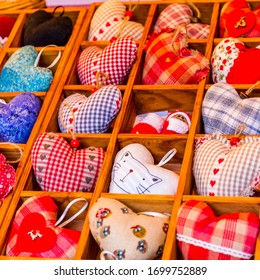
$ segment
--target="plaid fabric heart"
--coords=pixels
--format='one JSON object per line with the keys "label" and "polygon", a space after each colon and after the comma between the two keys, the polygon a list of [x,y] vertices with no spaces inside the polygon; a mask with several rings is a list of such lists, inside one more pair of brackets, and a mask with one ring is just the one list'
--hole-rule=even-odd
{"label": "plaid fabric heart", "polygon": [[193,163],[193,172],[196,184],[196,189],[199,194],[205,196],[230,196],[234,197],[241,196],[252,196],[260,183],[260,156],[260,137],[247,136],[241,140],[237,146],[232,146],[229,139],[218,134],[212,134],[201,138],[197,141]]}
{"label": "plaid fabric heart", "polygon": [[185,24],[187,29],[187,34],[188,38],[197,39],[208,38],[210,29],[210,25],[206,24],[198,23],[190,23],[193,16],[193,12],[190,7],[186,4],[182,3],[173,3],[165,8],[160,14],[155,24],[154,29],[155,32],[159,32],[168,28],[173,29],[177,29],[180,25]]}
{"label": "plaid fabric heart", "polygon": [[251,98],[241,99],[239,95],[233,86],[229,84],[225,83],[216,83],[209,88],[206,93],[202,105],[202,114],[204,126],[205,133],[208,134],[215,132],[222,134],[234,134],[238,125],[242,123],[246,125],[246,127],[243,132],[245,134],[260,134],[260,98]]}
{"label": "plaid fabric heart", "polygon": [[118,200],[101,197],[93,205],[89,211],[89,225],[92,234],[104,255],[111,259],[111,258],[118,260],[143,260],[154,259],[162,254],[165,240],[168,228],[169,216],[160,214],[152,216],[152,213],[143,213],[138,214],[134,212],[129,208]]}
{"label": "plaid fabric heart", "polygon": [[35,176],[38,183],[42,190],[47,191],[79,192],[90,192],[94,189],[100,170],[102,166],[105,153],[102,148],[90,147],[74,151],[63,137],[53,133],[49,133],[45,132],[37,137],[32,149],[31,157]]}
{"label": "plaid fabric heart", "polygon": [[142,24],[136,22],[130,21],[124,22],[126,10],[126,6],[118,0],[108,0],[99,6],[95,12],[91,21],[90,26],[88,38],[89,41],[94,41],[111,40],[112,38],[117,36],[123,25],[124,27],[120,33],[120,37],[128,36],[132,37],[136,40],[140,40],[142,36],[144,28]]}
{"label": "plaid fabric heart", "polygon": [[254,254],[256,242],[259,230],[259,219],[257,215],[253,213],[228,213],[217,217],[209,206],[203,201],[190,200],[183,203],[179,209],[177,219],[177,235],[178,245],[185,260],[247,260],[252,258]]}
{"label": "plaid fabric heart", "polygon": [[43,195],[39,195],[28,198],[17,211],[14,219],[12,223],[11,231],[6,250],[6,255],[11,257],[15,256],[45,258],[51,258],[72,259],[74,256],[80,236],[80,232],[75,230],[63,228],[55,225],[57,218],[58,210],[57,206],[51,197]]}
{"label": "plaid fabric heart", "polygon": [[[116,86],[110,85],[112,86],[105,86],[96,91],[88,97],[82,94],[76,93],[64,99],[60,106],[59,113],[59,118],[58,118],[60,130],[63,132],[67,132],[67,128],[73,129],[72,124],[75,124],[74,131],[76,133],[102,133],[106,132],[109,128],[111,123],[117,115],[120,109],[122,99],[121,92]],[[65,124],[65,127],[62,125]]]}
{"label": "plaid fabric heart", "polygon": [[106,85],[119,85],[125,82],[126,79],[136,58],[137,46],[134,39],[130,37],[123,37],[118,39],[110,44],[104,49],[102,49],[96,46],[92,46],[85,49],[80,55],[79,59],[77,63],[77,71],[81,84],[92,85],[96,85],[96,76],[97,72],[101,72],[108,75],[108,79],[105,80],[103,84]]}

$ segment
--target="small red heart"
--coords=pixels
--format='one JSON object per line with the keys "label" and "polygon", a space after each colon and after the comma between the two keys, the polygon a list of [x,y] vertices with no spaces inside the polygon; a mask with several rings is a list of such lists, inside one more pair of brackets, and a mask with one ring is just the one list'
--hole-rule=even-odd
{"label": "small red heart", "polygon": [[97,65],[97,61],[94,61],[93,64],[95,67]]}
{"label": "small red heart", "polygon": [[218,160],[219,165],[220,164],[225,160],[222,158]]}
{"label": "small red heart", "polygon": [[216,183],[216,181],[215,180],[211,180],[210,183],[211,186],[213,187]]}
{"label": "small red heart", "polygon": [[74,107],[73,112],[75,112],[79,109],[77,108],[75,108]]}
{"label": "small red heart", "polygon": [[210,191],[209,196],[215,196],[215,194],[211,192]]}
{"label": "small red heart", "polygon": [[219,169],[215,169],[217,168],[213,169],[213,172],[215,176],[219,171]]}
{"label": "small red heart", "polygon": [[101,29],[99,30],[99,34],[103,34],[104,31]]}
{"label": "small red heart", "polygon": [[69,118],[70,125],[71,124],[73,123],[73,118]]}
{"label": "small red heart", "polygon": [[118,18],[114,18],[114,21],[118,21]]}
{"label": "small red heart", "polygon": [[106,24],[106,27],[112,26],[111,25],[108,21]]}
{"label": "small red heart", "polygon": [[97,41],[97,39],[94,35],[93,40],[93,41]]}

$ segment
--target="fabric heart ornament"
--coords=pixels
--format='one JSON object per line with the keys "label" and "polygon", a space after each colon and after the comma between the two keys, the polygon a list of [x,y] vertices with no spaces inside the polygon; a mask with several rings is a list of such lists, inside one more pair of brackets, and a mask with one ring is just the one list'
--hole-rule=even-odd
{"label": "fabric heart ornament", "polygon": [[128,20],[128,17],[131,17],[131,11],[126,11],[126,6],[121,2],[117,0],[108,0],[100,5],[96,10],[91,21],[89,30],[88,39],[90,41],[97,41],[110,40],[114,37],[118,37],[117,36],[119,32],[121,37],[128,36],[132,37],[136,40],[140,40],[143,34],[144,26],[140,23]]}
{"label": "fabric heart ornament", "polygon": [[[176,194],[179,179],[179,175],[172,171],[165,168],[161,167],[173,157],[177,150],[171,149],[161,161],[158,165],[155,165],[153,157],[149,150],[143,144],[134,143],[126,146],[118,152],[114,161],[109,191],[111,193],[147,194]],[[164,161],[166,157],[168,161]]]}
{"label": "fabric heart ornament", "polygon": [[81,232],[63,227],[57,220],[58,212],[58,208],[54,201],[50,196],[42,195],[37,195],[29,198],[24,202],[17,211],[12,224],[11,230],[6,249],[6,255],[11,257],[18,256],[25,257],[50,258],[71,259],[74,257]]}
{"label": "fabric heart ornament", "polygon": [[30,136],[31,132],[36,121],[42,105],[40,98],[29,92],[25,92],[27,93],[22,93],[14,97],[10,102],[6,104],[0,103],[0,124],[1,122],[0,131],[0,142],[9,142],[25,144]]}
{"label": "fabric heart ornament", "polygon": [[259,6],[254,10],[251,9],[249,3],[244,0],[232,0],[234,1],[229,1],[223,5],[220,15],[220,37],[236,37],[234,38],[241,37],[249,38],[252,37],[260,37],[260,8]]}
{"label": "fabric heart ornament", "polygon": [[55,16],[55,13],[58,7],[56,7],[52,13],[50,13],[44,10],[38,10],[29,15],[28,16],[24,24],[22,41],[22,45],[45,46],[50,44],[54,44],[58,46],[65,46],[70,37],[72,33],[73,25],[71,18],[67,16],[63,16],[64,10],[62,12],[59,16]]}
{"label": "fabric heart ornament", "polygon": [[260,134],[260,97],[242,99],[240,95],[232,85],[225,83],[216,83],[209,88],[206,93],[202,105],[202,115],[205,133],[208,134],[215,132],[222,134],[234,134],[238,125],[242,123],[246,126],[242,134]]}
{"label": "fabric heart ornament", "polygon": [[119,201],[114,199],[100,197],[93,205],[90,209],[88,214],[89,218],[89,224],[92,235],[98,244],[101,250],[101,257],[109,259],[122,260],[150,260],[154,259],[162,254],[169,223],[169,216],[159,213],[147,212],[149,213],[135,213],[128,207]]}
{"label": "fabric heart ornament", "polygon": [[8,16],[0,16],[0,48],[3,47],[8,38],[9,34],[10,34],[13,27],[16,21],[16,19],[12,17]]}
{"label": "fabric heart ornament", "polygon": [[215,216],[215,214],[211,207],[207,205],[204,201],[188,200],[181,205],[178,211],[176,230],[177,230],[177,234],[178,246],[185,260],[248,260],[252,258],[254,254],[259,228],[259,219],[256,214],[248,212],[227,213],[220,216]]}
{"label": "fabric heart ornament", "polygon": [[51,70],[46,67],[39,67],[37,64],[40,56],[42,52],[38,53],[34,46],[29,45],[20,48],[13,53],[4,65],[0,74],[0,92],[33,92],[46,91],[48,90],[53,79],[53,74]]}
{"label": "fabric heart ornament", "polygon": [[35,177],[41,189],[45,191],[81,192],[91,192],[94,190],[97,179],[104,160],[105,153],[102,148],[90,147],[83,149],[73,150],[64,138],[56,134],[44,132],[38,136],[33,146],[31,156]]}
{"label": "fabric heart ornament", "polygon": [[154,26],[154,31],[157,32],[168,29],[177,29],[180,25],[185,24],[187,29],[187,34],[188,38],[193,39],[197,39],[208,38],[210,29],[210,25],[197,22],[201,20],[197,17],[194,17],[193,12],[189,5],[184,3],[174,3],[167,6],[160,14]]}
{"label": "fabric heart ornament", "polygon": [[[115,86],[111,85],[102,87],[96,91],[88,97],[82,94],[76,93],[64,99],[60,107],[59,112],[59,116],[58,121],[61,132],[67,132],[67,128],[74,129],[74,133],[104,133],[109,129],[110,125],[119,112],[121,105],[122,98],[121,91]],[[65,126],[64,128],[63,123]]]}
{"label": "fabric heart ornament", "polygon": [[220,41],[214,50],[211,59],[212,79],[214,83],[225,82],[231,84],[253,84],[260,80],[260,76],[258,68],[260,61],[260,48],[247,48],[243,42],[238,39],[234,38],[227,38]]}
{"label": "fabric heart ornament", "polygon": [[111,43],[103,49],[99,47],[95,46],[88,47],[81,53],[77,63],[77,71],[81,84],[92,85],[96,85],[96,76],[97,72],[101,72],[108,75],[108,79],[105,80],[103,84],[106,85],[119,85],[125,83],[127,77],[136,58],[137,49],[137,45],[134,39],[130,37],[122,37]]}
{"label": "fabric heart ornament", "polygon": [[151,36],[145,48],[146,52],[143,73],[142,83],[145,84],[198,84],[202,79],[206,77],[209,72],[209,66],[210,64],[207,58],[199,52],[188,48],[187,45],[187,38],[185,34],[175,30],[175,32],[168,30],[167,32],[155,33]]}
{"label": "fabric heart ornament", "polygon": [[214,133],[198,139],[196,143],[195,152],[193,162],[193,172],[196,184],[196,189],[199,195],[208,196],[230,196],[234,197],[243,196],[252,196],[260,183],[260,172],[259,168],[260,164],[260,137],[252,136],[247,136],[234,145],[236,139],[232,138],[230,140],[223,136]]}

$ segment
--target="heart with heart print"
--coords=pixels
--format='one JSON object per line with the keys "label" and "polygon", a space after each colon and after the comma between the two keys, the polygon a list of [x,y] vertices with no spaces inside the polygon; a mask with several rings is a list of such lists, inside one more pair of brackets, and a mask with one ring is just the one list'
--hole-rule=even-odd
{"label": "heart with heart print", "polygon": [[146,194],[176,194],[179,180],[179,175],[172,171],[155,164],[151,153],[144,145],[137,143],[132,143],[123,148],[118,152],[114,161],[109,192],[112,193]]}
{"label": "heart with heart print", "polygon": [[93,204],[88,213],[89,219],[89,226],[92,234],[99,246],[101,250],[108,259],[112,259],[121,260],[145,260],[154,259],[162,254],[169,223],[169,217],[160,213],[148,212],[147,214],[143,213],[135,213],[134,211],[118,200],[114,199],[101,197]]}
{"label": "heart with heart print", "polygon": [[105,154],[104,149],[91,146],[87,148],[77,150],[73,150],[69,143],[64,138],[57,134],[49,132],[45,132],[38,136],[33,146],[31,154],[31,158],[35,177],[41,189],[45,191],[81,192],[91,192],[94,190],[103,162]]}
{"label": "heart with heart print", "polygon": [[221,9],[220,18],[220,37],[235,37],[233,38],[242,37],[246,38],[255,37],[260,37],[260,9],[259,5],[253,10],[252,10],[248,1],[242,0],[233,0],[225,3]]}
{"label": "heart with heart print", "polygon": [[121,105],[122,97],[121,92],[117,87],[113,85],[109,85],[101,88],[96,91],[91,95],[87,97],[83,94],[77,93],[73,94],[62,101],[59,111],[59,117],[58,119],[61,132],[67,132],[66,128],[73,129],[75,133],[104,133],[109,129],[110,125],[117,115],[120,109]]}
{"label": "heart with heart print", "polygon": [[216,133],[214,133],[200,138],[196,141],[195,152],[193,160],[193,173],[195,180],[197,194],[205,196],[228,196],[232,197],[245,196],[253,196],[260,183],[260,172],[259,168],[260,164],[260,137],[254,136],[247,136],[243,138],[235,145],[233,140]]}
{"label": "heart with heart print", "polygon": [[[178,28],[180,25],[185,24],[187,29],[187,34],[188,38],[193,39],[203,39],[208,38],[210,30],[210,25],[198,22],[192,22],[193,18],[194,20],[193,12],[189,5],[184,3],[172,3],[165,8],[160,14],[154,26],[154,31],[157,32],[168,29],[168,28],[173,29]],[[200,19],[196,18],[197,21]]]}
{"label": "heart with heart print", "polygon": [[14,97],[10,102],[6,104],[0,103],[0,124],[1,122],[0,131],[0,142],[8,142],[25,144],[27,141],[30,135],[39,113],[42,105],[40,98],[32,93],[26,92],[27,93],[22,93]]}
{"label": "heart with heart print", "polygon": [[178,246],[183,256],[184,260],[248,260],[253,258],[259,229],[259,220],[258,215],[248,212],[239,212],[222,214],[221,216],[216,216],[212,208],[205,201],[189,200],[181,205],[178,211],[177,220],[176,231]]}
{"label": "heart with heart print", "polygon": [[[143,34],[144,26],[140,23],[128,20],[126,22],[126,17],[128,16],[130,11],[126,11],[126,6],[121,2],[117,0],[108,0],[100,5],[96,10],[91,21],[88,36],[88,41],[102,41],[106,40],[110,41],[113,37],[117,37],[119,31],[121,37],[128,36],[132,37],[136,40],[140,40]],[[120,33],[121,27],[122,29]]]}
{"label": "heart with heart print", "polygon": [[134,39],[128,36],[119,38],[108,45],[103,49],[97,46],[88,47],[82,51],[79,58],[77,62],[77,71],[81,84],[92,85],[96,85],[96,76],[97,72],[105,73],[108,77],[106,80],[102,81],[100,76],[100,83],[103,82],[103,85],[119,85],[125,83],[128,75],[136,58],[137,52],[137,45]]}
{"label": "heart with heart print", "polygon": [[238,125],[242,123],[246,126],[242,134],[260,134],[260,97],[242,99],[239,94],[233,86],[229,84],[225,83],[216,83],[211,86],[207,91],[203,100],[202,107],[202,115],[205,133],[210,134],[215,132],[223,134],[235,134],[236,129]]}
{"label": "heart with heart print", "polygon": [[58,208],[54,201],[50,196],[42,195],[36,195],[38,196],[33,196],[24,201],[23,203],[17,211],[12,224],[9,239],[7,243],[6,254],[8,256],[36,257],[39,258],[53,258],[72,259],[75,254],[80,235],[80,232],[75,230],[60,227],[55,225],[58,213]]}
{"label": "heart with heart print", "polygon": [[214,50],[212,54],[211,61],[212,79],[214,83],[225,82],[231,84],[254,84],[260,80],[260,74],[258,70],[259,65],[260,61],[260,48],[257,47],[247,48],[245,44],[238,39],[229,37],[231,38],[222,39],[217,45]]}

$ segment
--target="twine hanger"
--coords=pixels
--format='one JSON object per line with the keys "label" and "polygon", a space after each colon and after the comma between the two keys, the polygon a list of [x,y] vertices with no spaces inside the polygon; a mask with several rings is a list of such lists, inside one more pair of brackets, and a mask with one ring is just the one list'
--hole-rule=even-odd
{"label": "twine hanger", "polygon": [[[98,71],[96,74],[95,79],[96,77],[96,88],[99,89],[103,86],[104,86],[105,81],[108,79],[109,79],[109,75],[103,72]],[[100,80],[101,77],[101,82]]]}
{"label": "twine hanger", "polygon": [[[187,35],[187,26],[185,24],[181,24],[176,30],[174,36],[172,40],[172,44],[173,50],[177,53],[179,53],[179,50],[185,47],[187,47],[188,38]],[[180,33],[183,35],[183,39],[176,41],[177,38]],[[184,27],[185,32],[183,33],[181,33],[181,31]],[[178,44],[178,48],[177,46]]]}
{"label": "twine hanger", "polygon": [[249,88],[246,92],[240,92],[239,96],[243,99],[249,98],[249,96],[254,89],[259,85],[260,85],[260,81],[257,81],[254,85]]}
{"label": "twine hanger", "polygon": [[194,16],[191,18],[191,22],[193,23],[197,23],[201,22],[201,13],[197,6],[193,3],[189,1],[186,1],[187,5],[196,12],[196,16]]}
{"label": "twine hanger", "polygon": [[246,127],[246,125],[244,124],[239,124],[236,129],[234,134],[234,138],[235,137],[239,138],[242,134],[244,130]]}
{"label": "twine hanger", "polygon": [[1,141],[0,146],[3,145],[10,145],[16,147],[20,153],[20,155],[18,159],[13,161],[10,161],[6,160],[6,163],[12,163],[10,164],[17,163],[21,160],[21,159],[23,155],[23,151],[22,151],[21,147],[20,147],[17,145],[13,143],[9,142],[2,142]]}

